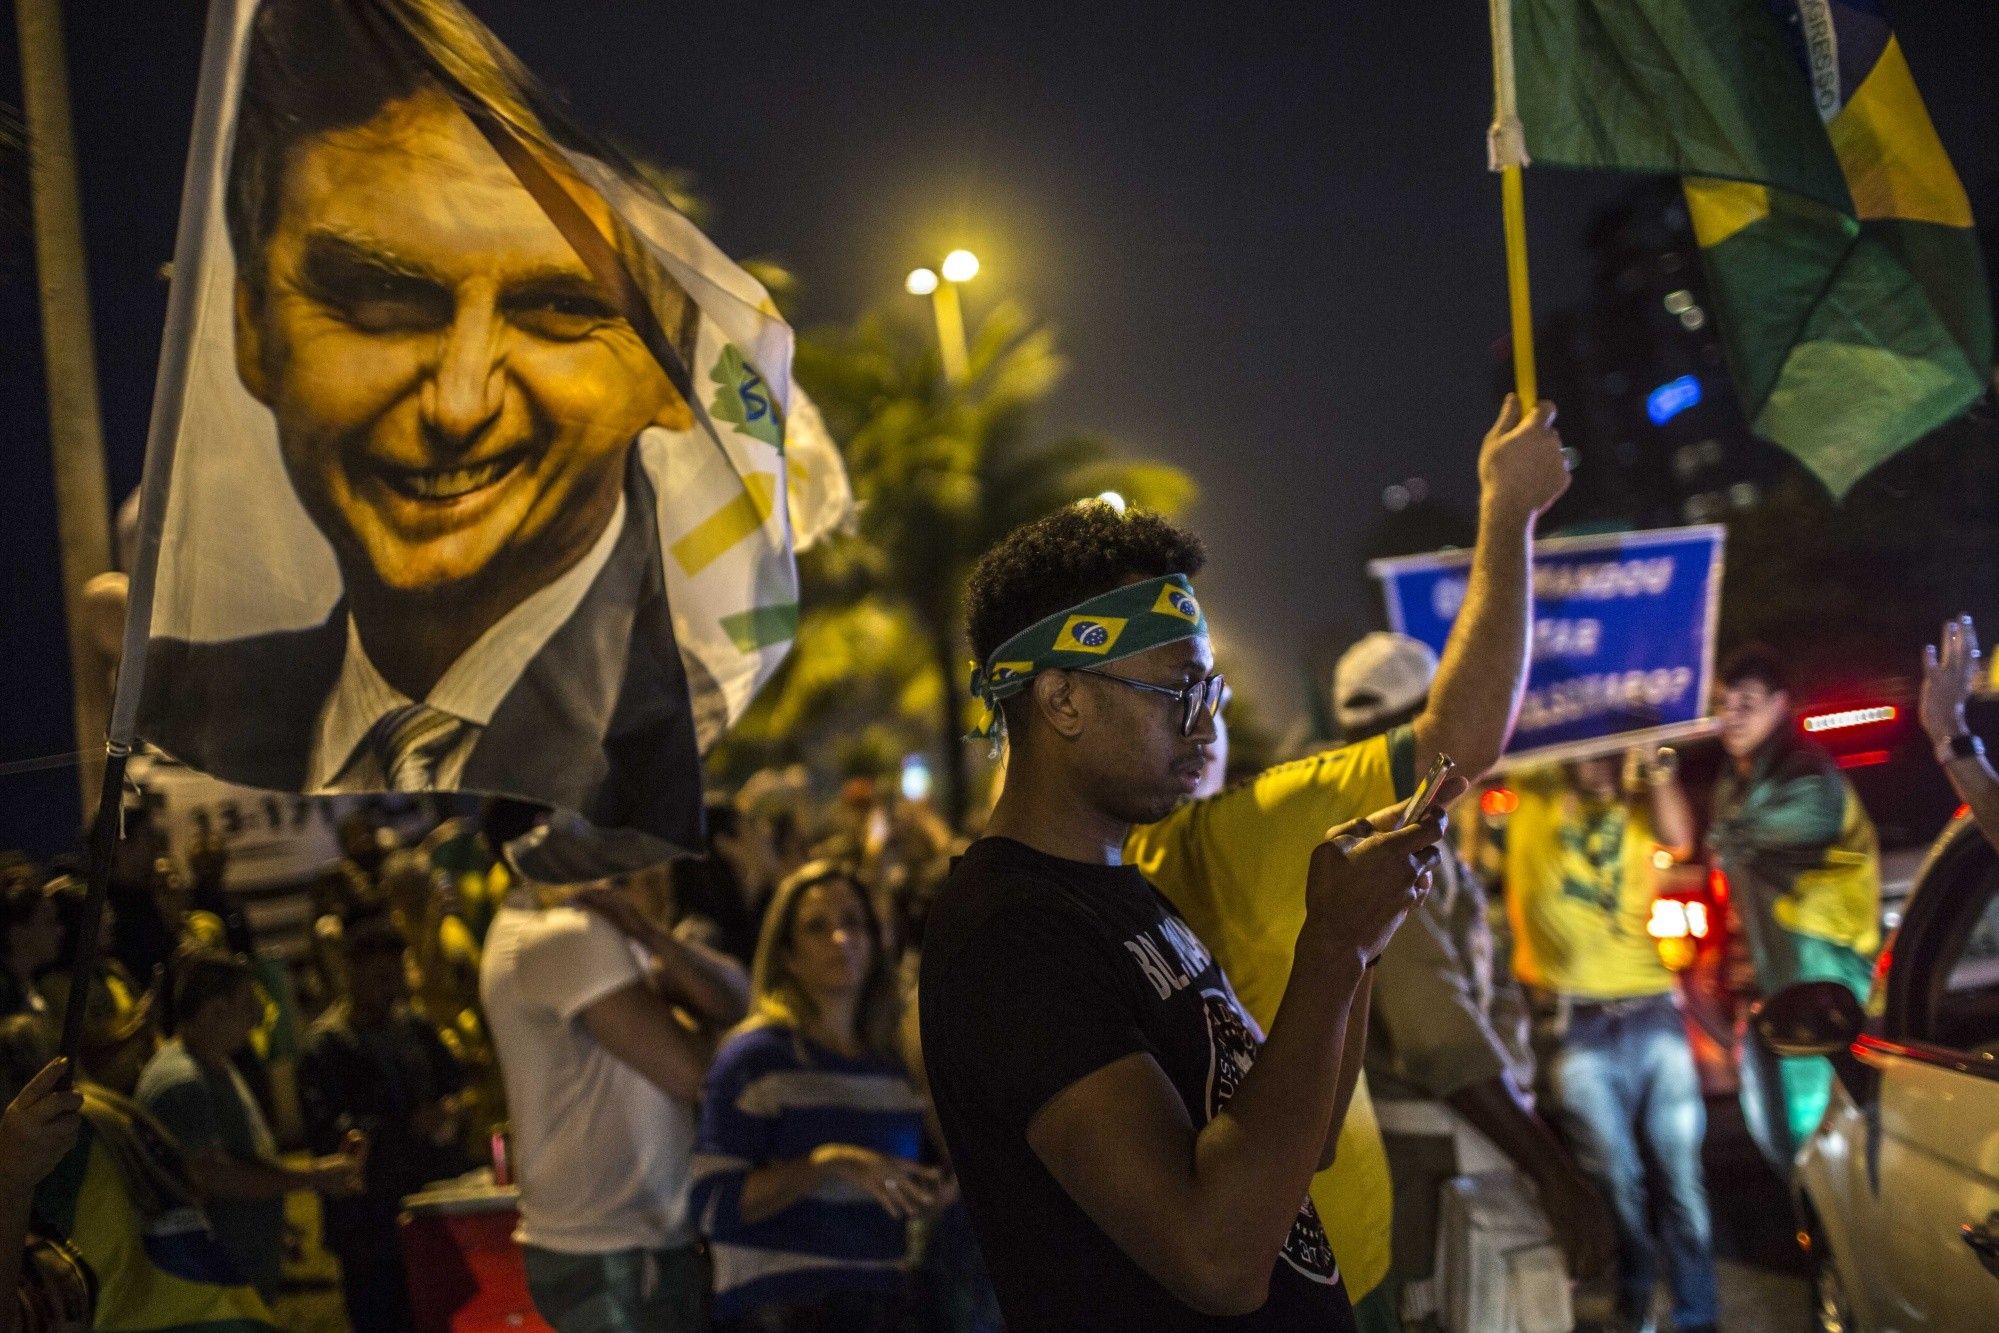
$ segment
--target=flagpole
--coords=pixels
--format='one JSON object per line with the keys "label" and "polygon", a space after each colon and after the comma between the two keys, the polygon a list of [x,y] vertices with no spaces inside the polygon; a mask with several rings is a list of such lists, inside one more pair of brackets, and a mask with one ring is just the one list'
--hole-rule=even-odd
{"label": "flagpole", "polygon": [[1523,411],[1531,411],[1538,399],[1524,203],[1523,168],[1530,162],[1517,109],[1511,17],[1512,0],[1489,0],[1493,52],[1495,99],[1494,118],[1488,132],[1489,168],[1501,175],[1503,224],[1516,389]]}
{"label": "flagpole", "polygon": [[247,35],[245,4],[253,8],[257,0],[210,0],[174,256],[170,290],[144,465],[140,518],[119,670],[105,745],[107,758],[90,837],[87,890],[73,949],[60,1052],[69,1062],[70,1078],[77,1070],[112,860],[121,831],[123,779],[135,738],[168,487],[187,388],[187,376],[203,287],[204,253],[227,153],[224,142],[240,40]]}

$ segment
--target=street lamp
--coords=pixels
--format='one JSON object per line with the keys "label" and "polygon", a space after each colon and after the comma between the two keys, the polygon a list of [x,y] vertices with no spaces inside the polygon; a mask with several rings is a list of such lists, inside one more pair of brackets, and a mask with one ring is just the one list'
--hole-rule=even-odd
{"label": "street lamp", "polygon": [[944,259],[941,266],[942,277],[953,283],[962,283],[968,281],[977,275],[980,266],[977,257],[967,250],[960,249],[950,252]]}
{"label": "street lamp", "polygon": [[956,249],[945,256],[937,271],[924,266],[913,270],[905,280],[905,289],[914,296],[931,296],[938,336],[940,355],[947,380],[954,384],[962,382],[968,371],[968,352],[963,317],[957,287],[976,276],[980,267],[978,259],[968,250]]}

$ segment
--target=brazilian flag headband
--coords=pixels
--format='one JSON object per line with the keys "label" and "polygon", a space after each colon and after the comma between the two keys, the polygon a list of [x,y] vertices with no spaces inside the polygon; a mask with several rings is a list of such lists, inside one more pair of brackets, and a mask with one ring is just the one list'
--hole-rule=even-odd
{"label": "brazilian flag headband", "polygon": [[986,705],[986,724],[975,734],[995,739],[1000,735],[999,702],[1025,689],[1035,674],[1046,669],[1072,669],[1099,665],[1208,632],[1205,617],[1186,576],[1174,574],[1119,587],[1036,622],[999,646],[983,665],[973,665],[970,692]]}

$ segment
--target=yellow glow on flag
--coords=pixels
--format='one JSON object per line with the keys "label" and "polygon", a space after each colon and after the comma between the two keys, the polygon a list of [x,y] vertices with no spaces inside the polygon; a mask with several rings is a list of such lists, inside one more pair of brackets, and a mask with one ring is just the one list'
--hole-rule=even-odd
{"label": "yellow glow on flag", "polygon": [[689,577],[695,576],[738,543],[760,529],[773,512],[777,479],[773,472],[757,472],[744,475],[744,490],[672,544],[671,553]]}
{"label": "yellow glow on flag", "polygon": [[1966,193],[1937,135],[1897,41],[1890,38],[1877,62],[1838,114],[1826,126],[1860,219],[1903,219],[1966,228],[1974,224]]}
{"label": "yellow glow on flag", "polygon": [[1689,177],[1684,182],[1690,217],[1698,244],[1704,249],[1717,245],[1743,229],[1767,217],[1769,213],[1769,189],[1764,185],[1747,182]]}

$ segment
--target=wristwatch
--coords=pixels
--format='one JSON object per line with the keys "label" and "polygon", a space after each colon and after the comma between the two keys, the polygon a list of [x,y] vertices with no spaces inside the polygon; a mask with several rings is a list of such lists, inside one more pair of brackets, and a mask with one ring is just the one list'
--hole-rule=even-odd
{"label": "wristwatch", "polygon": [[1935,748],[1936,758],[1940,764],[1947,765],[1956,760],[1965,759],[1983,759],[1985,752],[1982,740],[1974,734],[1960,733],[1937,742]]}

